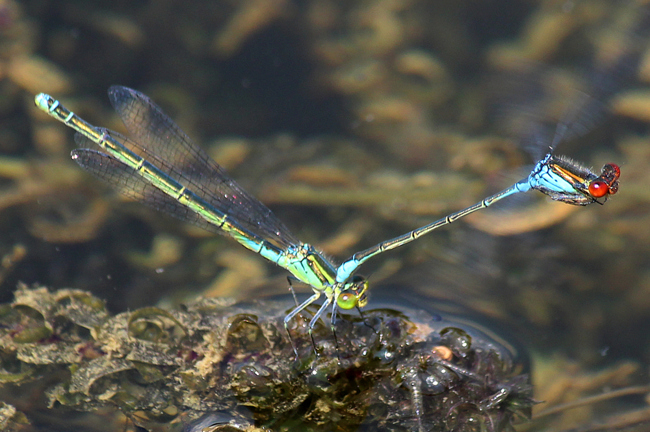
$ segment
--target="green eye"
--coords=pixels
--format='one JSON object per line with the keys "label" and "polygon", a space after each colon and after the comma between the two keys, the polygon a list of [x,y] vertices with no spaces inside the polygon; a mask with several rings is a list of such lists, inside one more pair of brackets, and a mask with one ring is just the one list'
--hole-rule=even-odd
{"label": "green eye", "polygon": [[337,303],[340,308],[346,310],[352,309],[352,308],[356,307],[358,299],[354,294],[346,292],[341,294],[337,299]]}

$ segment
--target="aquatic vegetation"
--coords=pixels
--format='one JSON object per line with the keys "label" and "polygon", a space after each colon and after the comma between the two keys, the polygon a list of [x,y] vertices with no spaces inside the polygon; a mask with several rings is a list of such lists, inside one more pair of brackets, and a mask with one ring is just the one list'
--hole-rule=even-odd
{"label": "aquatic vegetation", "polygon": [[531,387],[521,365],[510,351],[473,327],[420,311],[376,309],[340,321],[338,332],[346,336],[335,343],[326,325],[316,327],[319,356],[315,356],[308,337],[296,340],[301,357],[295,362],[292,347],[284,332],[283,317],[290,304],[285,301],[264,301],[236,304],[223,300],[201,300],[173,311],[151,307],[110,316],[102,301],[82,291],[22,287],[16,293],[14,302],[2,306],[0,318],[0,358],[4,372],[0,377],[3,384],[25,383],[57,375],[59,383],[50,381],[45,395],[50,407],[66,406],[86,412],[107,406],[117,408],[136,424],[148,428],[165,425],[171,428],[180,418],[186,424],[217,416],[251,426],[280,430],[286,427],[304,430],[408,430],[509,431],[512,420],[529,417],[532,404]]}
{"label": "aquatic vegetation", "polygon": [[[294,430],[407,431],[512,431],[515,422],[518,430],[554,430],[571,419],[570,413],[599,404],[610,404],[612,399],[648,394],[650,386],[628,386],[639,366],[629,363],[594,373],[575,374],[575,370],[558,362],[536,360],[536,366],[556,376],[554,381],[539,385],[547,402],[533,401],[526,361],[510,346],[487,335],[480,326],[403,306],[367,310],[363,317],[346,315],[339,323],[339,332],[347,335],[336,344],[325,324],[316,327],[319,355],[315,356],[307,336],[296,341],[302,356],[295,362],[292,347],[283,329],[283,315],[292,306],[289,299],[235,303],[229,300],[203,300],[172,310],[149,307],[111,316],[101,300],[82,290],[50,290],[22,286],[15,292],[15,301],[0,306],[0,379],[2,387],[40,385],[38,393],[2,392],[0,423],[5,429],[31,431],[28,420],[39,413],[15,411],[14,404],[24,407],[48,403],[52,417],[70,407],[78,411],[103,412],[105,426],[95,430],[115,430],[118,419],[149,430],[197,432]],[[643,427],[650,419],[647,407],[632,407],[626,411],[617,410],[596,422],[583,421],[580,431]],[[598,394],[604,384],[618,389]],[[530,423],[533,407],[540,407]]]}

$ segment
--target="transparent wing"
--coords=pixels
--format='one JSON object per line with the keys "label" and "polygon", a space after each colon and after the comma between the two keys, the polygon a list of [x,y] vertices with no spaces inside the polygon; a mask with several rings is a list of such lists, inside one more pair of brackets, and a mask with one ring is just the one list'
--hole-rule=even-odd
{"label": "transparent wing", "polygon": [[[582,75],[586,78],[582,84],[574,83],[576,87],[567,89],[562,73],[546,66],[529,62],[522,62],[508,72],[493,78],[491,84],[493,109],[497,122],[505,132],[519,139],[525,149],[537,160],[562,143],[582,136],[592,130],[607,115],[609,108],[609,100],[634,77],[647,46],[647,39],[650,32],[650,14],[646,9],[642,9],[634,23],[626,23],[625,28],[614,29],[612,34],[617,35],[616,44],[605,44],[605,51],[596,55],[591,66]],[[547,109],[563,100],[563,109],[556,122],[548,116]],[[546,99],[550,95],[555,95],[553,100]],[[554,127],[548,124],[553,121]]]}
{"label": "transparent wing", "polygon": [[[268,209],[258,202],[267,211],[263,220],[258,220],[259,212],[251,212],[249,207],[241,208],[234,199],[222,199],[222,195],[216,195],[196,179],[201,177],[191,177],[178,167],[152,153],[138,143],[114,131],[98,128],[101,132],[105,132],[135,153],[144,158],[154,166],[223,213],[228,215],[242,227],[260,237],[285,247],[296,244],[293,236],[288,230]],[[203,218],[158,189],[155,184],[145,179],[135,170],[106,154],[86,149],[78,149],[73,152],[73,156],[80,165],[91,173],[113,185],[126,195],[142,201],[159,210],[164,211],[180,219],[197,225],[210,231],[223,234],[219,228],[208,223]],[[81,148],[91,145],[92,141],[84,136],[77,133],[74,140]],[[221,190],[226,194],[238,192],[228,188],[228,183],[224,183]],[[86,164],[81,163],[86,160],[90,162]],[[104,161],[104,166],[97,164]]]}
{"label": "transparent wing", "polygon": [[165,212],[183,221],[197,225],[209,231],[217,233],[223,233],[219,228],[211,224],[191,210],[143,179],[136,170],[108,155],[99,151],[84,148],[72,150],[72,158],[85,170],[109,184],[128,197],[141,201],[157,210]]}
{"label": "transparent wing", "polygon": [[[134,139],[124,139],[126,146],[158,167],[212,205],[238,221],[246,228],[268,240],[280,244],[297,244],[298,240],[278,218],[261,202],[249,194],[227,175],[225,171],[198,146],[154,103],[146,96],[134,90],[119,86],[112,86],[109,90],[109,99]],[[112,136],[118,137],[111,131]]]}

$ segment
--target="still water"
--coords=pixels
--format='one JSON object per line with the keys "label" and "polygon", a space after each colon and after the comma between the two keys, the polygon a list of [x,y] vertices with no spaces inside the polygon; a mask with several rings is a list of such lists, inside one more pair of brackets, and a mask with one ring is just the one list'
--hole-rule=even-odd
{"label": "still water", "polygon": [[[126,200],[80,170],[68,157],[75,145],[71,132],[35,110],[32,97],[41,91],[53,95],[91,123],[124,132],[105,95],[110,84],[126,85],[150,96],[241,185],[268,206],[303,241],[315,244],[337,263],[356,252],[469,205],[521,178],[540,150],[551,143],[558,119],[574,126],[557,150],[597,169],[610,161],[622,167],[620,191],[604,204],[577,208],[535,197],[489,209],[368,262],[359,272],[369,277],[373,302],[395,292],[425,310],[451,314],[519,347],[530,360],[536,412],[570,401],[648,382],[648,276],[647,164],[648,78],[645,20],[648,12],[632,2],[600,1],[374,1],[125,2],[29,1],[0,3],[0,100],[0,251],[5,258],[0,274],[2,302],[11,302],[18,282],[89,291],[106,302],[111,314],[155,305],[171,309],[200,295],[251,300],[287,291],[286,273],[226,238],[213,236]],[[595,405],[589,405],[516,427],[522,430],[588,429],[597,422],[643,422],[648,409],[642,393]],[[300,301],[308,297],[309,287],[296,286]],[[103,430],[95,426],[74,426],[75,430]],[[49,430],[66,430],[66,425],[51,425]],[[583,100],[580,90],[595,98]]]}

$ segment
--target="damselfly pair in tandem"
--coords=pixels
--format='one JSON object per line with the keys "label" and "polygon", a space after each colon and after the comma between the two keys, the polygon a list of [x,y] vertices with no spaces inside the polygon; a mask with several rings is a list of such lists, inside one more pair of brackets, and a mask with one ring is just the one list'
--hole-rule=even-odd
{"label": "damselfly pair in tandem", "polygon": [[109,89],[109,99],[132,136],[126,137],[116,132],[89,124],[50,96],[42,93],[35,97],[37,107],[76,131],[75,140],[82,147],[95,142],[104,152],[83,148],[72,150],[72,158],[84,169],[116,187],[123,193],[178,218],[217,233],[227,234],[244,246],[290,272],[295,278],[312,287],[314,293],[285,317],[284,324],[290,339],[289,323],[296,315],[324,295],[324,301],[309,323],[310,337],[316,323],[331,305],[331,326],[334,331],[338,307],[346,310],[366,306],[368,281],[354,274],[358,268],[371,257],[411,242],[421,236],[514,194],[537,190],[561,202],[582,206],[597,203],[601,204],[618,190],[619,167],[614,164],[606,164],[599,175],[565,157],[552,155],[553,149],[537,163],[529,175],[512,186],[469,207],[451,214],[432,223],[354,254],[338,266],[311,245],[299,241],[267,207],[240,187],[225,171],[198,146],[154,103],[142,93],[125,87],[113,86]]}

